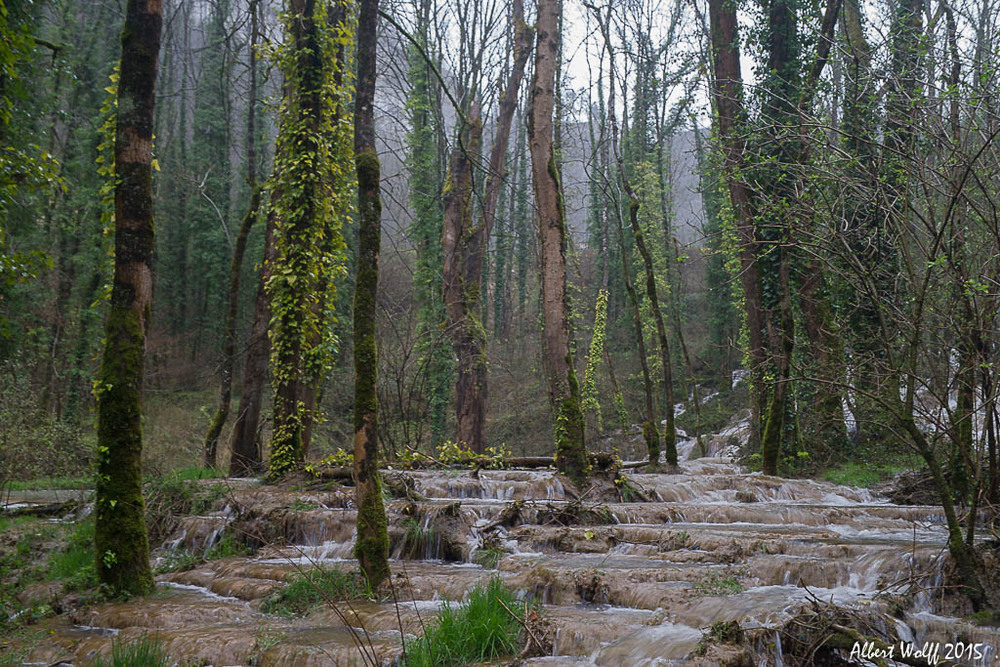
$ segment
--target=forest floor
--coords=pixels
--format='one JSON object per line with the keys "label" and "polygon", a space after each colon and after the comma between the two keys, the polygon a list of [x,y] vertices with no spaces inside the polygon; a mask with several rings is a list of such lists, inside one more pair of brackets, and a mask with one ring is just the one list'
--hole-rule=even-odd
{"label": "forest floor", "polygon": [[931,505],[897,505],[873,490],[813,480],[772,478],[744,470],[732,459],[746,425],[735,421],[708,440],[702,458],[692,440],[681,441],[682,464],[677,471],[651,473],[622,470],[599,474],[581,490],[552,470],[386,470],[393,584],[373,600],[364,596],[351,555],[355,515],[352,488],[304,475],[275,486],[248,479],[196,479],[198,471],[165,477],[146,487],[158,585],[153,597],[121,601],[102,601],[94,590],[86,491],[12,491],[8,499],[28,504],[75,503],[64,516],[0,518],[0,575],[4,613],[0,663],[90,665],[118,644],[151,638],[180,664],[247,665],[386,664],[400,659],[405,639],[423,634],[447,600],[461,600],[471,588],[497,578],[525,604],[510,611],[522,619],[539,617],[520,664],[729,664],[842,664],[857,639],[896,649],[938,641],[941,647],[974,647],[955,664],[994,665],[1000,645],[1000,629],[975,623],[952,588],[941,509]]}

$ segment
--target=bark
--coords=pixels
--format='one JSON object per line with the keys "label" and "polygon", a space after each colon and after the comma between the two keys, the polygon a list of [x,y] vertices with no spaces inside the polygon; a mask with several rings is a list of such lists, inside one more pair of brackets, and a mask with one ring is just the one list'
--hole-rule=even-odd
{"label": "bark", "polygon": [[555,93],[555,74],[558,67],[559,41],[558,27],[561,13],[560,0],[539,0],[537,9],[535,67],[531,96],[531,114],[529,120],[529,141],[540,244],[542,311],[544,321],[543,346],[550,398],[555,413],[556,431],[556,458],[559,470],[575,481],[582,482],[587,476],[587,461],[585,443],[585,425],[580,403],[580,391],[574,368],[569,329],[569,304],[566,289],[566,235],[565,214],[557,164],[553,148],[553,108]]}
{"label": "bark", "polygon": [[235,421],[230,439],[231,458],[229,472],[231,476],[252,476],[263,472],[263,464],[260,452],[259,431],[263,394],[267,379],[267,363],[269,356],[269,342],[267,333],[270,311],[265,287],[269,276],[269,267],[274,259],[274,219],[269,215],[265,231],[265,257],[262,266],[255,299],[254,316],[247,348],[242,390],[239,405],[240,412]]}
{"label": "bark", "polygon": [[444,252],[444,296],[448,319],[447,326],[457,358],[456,377],[457,418],[456,423],[456,442],[464,443],[477,453],[485,452],[485,424],[488,390],[486,340],[485,327],[480,314],[482,281],[485,251],[493,228],[500,192],[505,176],[505,159],[521,81],[530,51],[531,30],[524,21],[522,0],[515,0],[512,6],[514,33],[514,60],[500,103],[496,131],[492,145],[481,218],[477,226],[472,223],[472,161],[478,156],[482,130],[475,109],[470,111],[469,124],[451,158],[451,180],[445,200],[445,221],[442,236]]}
{"label": "bark", "polygon": [[98,390],[98,469],[95,503],[96,522],[95,541],[96,565],[99,579],[115,591],[143,595],[153,590],[142,493],[142,394],[144,377],[145,339],[149,325],[152,295],[153,222],[152,171],[151,165],[155,91],[163,10],[159,0],[129,0],[121,39],[122,49],[115,145],[115,269]]}
{"label": "bark", "polygon": [[370,587],[374,591],[389,575],[387,522],[378,467],[378,416],[377,377],[378,363],[375,325],[381,226],[380,167],[375,145],[373,102],[375,90],[378,0],[362,0],[357,35],[358,76],[356,85],[355,132],[354,144],[358,185],[358,220],[359,240],[354,307],[354,364],[355,368],[354,449],[353,477],[356,486],[357,532],[354,553]]}

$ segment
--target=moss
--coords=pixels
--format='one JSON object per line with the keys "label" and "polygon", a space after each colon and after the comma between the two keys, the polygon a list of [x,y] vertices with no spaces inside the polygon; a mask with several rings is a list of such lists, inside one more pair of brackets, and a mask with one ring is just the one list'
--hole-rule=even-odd
{"label": "moss", "polygon": [[776,475],[781,445],[782,433],[784,425],[784,413],[783,406],[778,405],[779,400],[778,392],[774,391],[768,405],[763,432],[761,439],[761,450],[764,474]]}
{"label": "moss", "polygon": [[141,421],[141,395],[143,356],[143,333],[137,313],[116,303],[114,297],[107,324],[107,341],[100,370],[98,420],[98,468],[95,505],[96,518],[95,541],[96,565],[99,579],[117,592],[142,595],[152,591],[153,584],[144,514],[141,467],[142,442]]}
{"label": "moss", "polygon": [[660,451],[659,432],[654,422],[648,420],[643,422],[642,429],[644,440],[646,444],[650,465],[654,467],[658,465],[660,456]]}
{"label": "moss", "polygon": [[568,375],[569,395],[559,400],[556,418],[556,461],[559,470],[578,484],[584,483],[589,473],[589,466],[585,444],[585,420],[581,409],[579,388],[571,362]]}
{"label": "moss", "polygon": [[361,500],[357,521],[357,537],[354,548],[354,553],[361,566],[371,590],[376,590],[382,582],[390,576],[388,561],[389,540],[387,530],[387,520],[382,495],[382,486],[377,471]]}

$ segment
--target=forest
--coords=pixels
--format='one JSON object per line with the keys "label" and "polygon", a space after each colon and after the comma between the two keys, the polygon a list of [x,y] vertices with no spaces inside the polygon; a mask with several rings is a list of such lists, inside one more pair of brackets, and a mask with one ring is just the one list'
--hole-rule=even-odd
{"label": "forest", "polygon": [[91,665],[838,664],[991,665],[1000,649],[1000,409],[1000,2],[985,0],[0,0],[0,664]]}

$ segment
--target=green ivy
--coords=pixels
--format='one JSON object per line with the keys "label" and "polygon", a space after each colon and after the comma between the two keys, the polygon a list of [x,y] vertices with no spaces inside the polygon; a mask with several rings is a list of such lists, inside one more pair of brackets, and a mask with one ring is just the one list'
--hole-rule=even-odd
{"label": "green ivy", "polygon": [[603,432],[602,419],[596,384],[597,366],[600,359],[603,354],[605,344],[608,294],[608,290],[602,289],[598,294],[595,306],[595,319],[591,344],[588,352],[581,398],[581,407],[584,413],[592,412],[596,416],[598,432]]}
{"label": "green ivy", "polygon": [[275,59],[284,74],[286,92],[279,110],[280,126],[276,147],[270,214],[274,222],[274,256],[266,285],[271,311],[270,329],[272,382],[275,396],[275,421],[269,468],[271,477],[283,474],[303,458],[305,424],[318,420],[304,401],[295,398],[295,387],[316,386],[331,367],[338,343],[333,331],[337,279],[346,274],[346,246],[342,231],[353,215],[355,184],[353,144],[353,64],[349,61],[354,37],[354,17],[349,10],[336,25],[328,21],[326,3],[317,3],[310,18],[288,13],[281,16],[288,36],[298,29],[304,32],[298,44],[293,38],[275,51]]}

